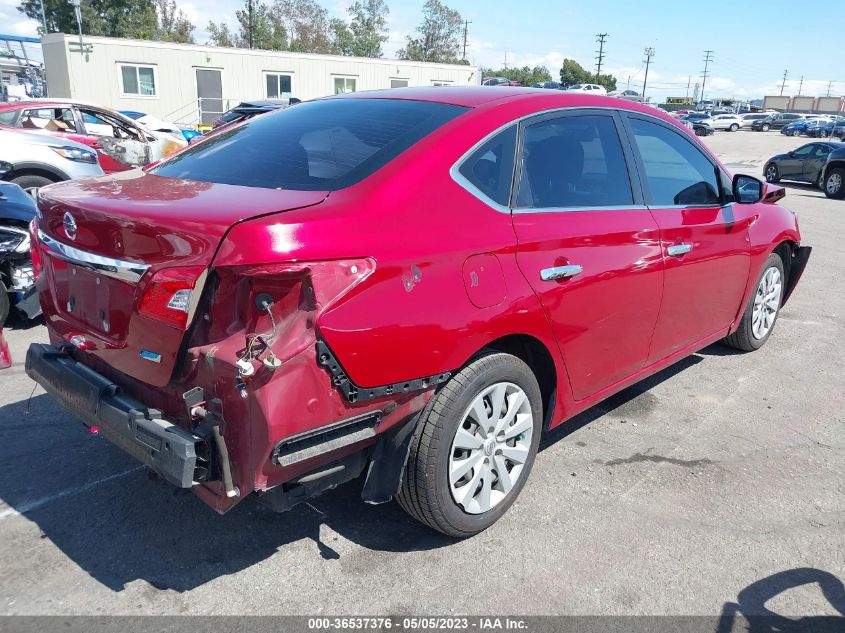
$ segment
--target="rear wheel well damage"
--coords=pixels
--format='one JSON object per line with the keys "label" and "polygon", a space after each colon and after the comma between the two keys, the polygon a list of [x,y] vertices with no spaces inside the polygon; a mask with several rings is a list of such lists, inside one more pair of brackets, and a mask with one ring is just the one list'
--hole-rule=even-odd
{"label": "rear wheel well damage", "polygon": [[528,365],[535,377],[540,387],[544,411],[543,428],[548,430],[553,414],[557,388],[556,369],[552,355],[544,344],[533,336],[521,334],[514,334],[497,339],[486,345],[482,351],[493,350],[510,354],[520,359]]}
{"label": "rear wheel well damage", "polygon": [[[389,431],[380,436],[373,450],[362,494],[365,501],[372,503],[381,503],[389,501],[397,494],[402,482],[402,477],[408,457],[412,437],[417,425],[426,415],[428,404],[425,409],[402,423],[396,425]],[[464,365],[468,364],[480,355],[493,351],[511,354],[526,363],[534,375],[540,387],[544,411],[543,428],[548,428],[553,413],[556,394],[556,368],[552,355],[543,343],[530,335],[517,334],[503,337],[490,342],[471,356]],[[446,382],[436,385],[439,390]]]}

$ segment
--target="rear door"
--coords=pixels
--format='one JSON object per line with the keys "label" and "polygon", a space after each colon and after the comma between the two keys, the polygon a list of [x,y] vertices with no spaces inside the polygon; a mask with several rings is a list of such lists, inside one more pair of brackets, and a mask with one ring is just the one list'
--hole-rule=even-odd
{"label": "rear door", "polygon": [[628,175],[633,156],[622,142],[620,115],[610,110],[572,110],[533,117],[520,124],[521,147],[518,172],[513,195],[513,222],[518,244],[517,263],[539,298],[562,351],[575,400],[583,399],[633,374],[644,366],[659,308],[663,281],[663,267],[657,223],[642,202],[640,189]]}
{"label": "rear door", "polygon": [[644,196],[660,228],[660,242],[665,262],[663,298],[650,352],[650,361],[657,361],[687,346],[728,328],[737,313],[748,278],[750,259],[748,228],[753,219],[748,210],[754,205],[733,205],[730,196],[730,181],[718,166],[689,136],[668,123],[646,115],[628,114],[626,118],[642,177]]}
{"label": "rear door", "polygon": [[831,146],[821,143],[815,143],[811,145],[812,150],[809,156],[803,163],[803,179],[808,182],[812,183],[816,183],[823,168],[829,154],[832,150]]}

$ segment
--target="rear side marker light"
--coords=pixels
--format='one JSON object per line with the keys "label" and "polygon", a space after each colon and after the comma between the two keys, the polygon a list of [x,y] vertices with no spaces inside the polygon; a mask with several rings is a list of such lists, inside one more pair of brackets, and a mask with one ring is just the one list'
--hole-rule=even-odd
{"label": "rear side marker light", "polygon": [[147,317],[179,329],[186,329],[193,304],[194,290],[199,291],[200,279],[204,276],[205,268],[200,266],[180,267],[163,269],[157,272],[148,283],[140,303],[139,311]]}

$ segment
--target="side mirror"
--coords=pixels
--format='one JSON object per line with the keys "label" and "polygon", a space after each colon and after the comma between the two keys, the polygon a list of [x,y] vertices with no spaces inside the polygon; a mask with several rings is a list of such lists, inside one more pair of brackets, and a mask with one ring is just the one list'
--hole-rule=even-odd
{"label": "side mirror", "polygon": [[738,174],[733,177],[732,189],[734,198],[739,204],[753,204],[758,202],[762,199],[764,190],[763,182],[756,178],[746,175]]}
{"label": "side mirror", "polygon": [[14,167],[11,163],[4,161],[0,161],[0,179],[4,178],[13,171]]}

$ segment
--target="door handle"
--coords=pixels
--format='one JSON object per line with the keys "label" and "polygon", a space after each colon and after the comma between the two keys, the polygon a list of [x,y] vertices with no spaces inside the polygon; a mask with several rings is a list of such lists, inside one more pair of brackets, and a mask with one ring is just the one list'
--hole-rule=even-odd
{"label": "door handle", "polygon": [[675,244],[667,247],[667,255],[674,257],[678,257],[688,253],[692,250],[692,244]]}
{"label": "door handle", "polygon": [[583,267],[580,265],[567,265],[548,268],[540,270],[540,276],[543,281],[554,281],[573,277],[579,274],[583,271]]}

